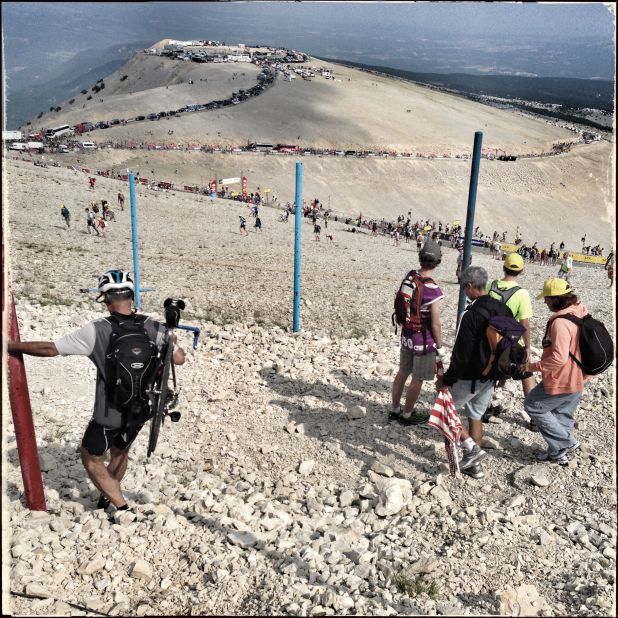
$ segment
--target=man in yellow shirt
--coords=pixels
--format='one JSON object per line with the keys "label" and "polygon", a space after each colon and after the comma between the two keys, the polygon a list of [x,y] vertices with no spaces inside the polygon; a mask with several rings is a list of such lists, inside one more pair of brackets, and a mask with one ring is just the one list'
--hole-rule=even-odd
{"label": "man in yellow shirt", "polygon": [[[533,314],[531,300],[528,291],[520,287],[517,282],[517,276],[523,272],[524,262],[522,256],[517,253],[512,253],[506,256],[503,266],[504,276],[499,280],[488,281],[486,289],[490,296],[504,303],[511,311],[513,316],[525,329],[523,340],[527,360],[530,358],[530,330],[529,319]],[[522,381],[523,393],[526,397],[536,384],[531,372]]]}

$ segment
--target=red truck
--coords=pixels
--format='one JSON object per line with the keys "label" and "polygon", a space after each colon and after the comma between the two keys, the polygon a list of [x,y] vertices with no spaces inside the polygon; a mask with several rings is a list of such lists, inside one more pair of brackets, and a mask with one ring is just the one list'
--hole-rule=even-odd
{"label": "red truck", "polygon": [[84,123],[79,123],[73,126],[74,129],[76,134],[81,134],[85,132],[91,131],[94,129],[94,125],[92,123],[88,122],[82,122]]}

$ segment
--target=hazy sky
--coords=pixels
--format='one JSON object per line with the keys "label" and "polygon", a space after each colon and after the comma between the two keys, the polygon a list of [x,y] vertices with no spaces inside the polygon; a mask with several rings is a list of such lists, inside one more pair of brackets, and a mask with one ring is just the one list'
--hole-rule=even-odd
{"label": "hazy sky", "polygon": [[312,54],[390,66],[421,72],[489,71],[495,66],[498,73],[556,75],[580,77],[613,77],[615,19],[608,3],[398,2],[232,2],[210,3],[195,2],[93,3],[37,3],[1,2],[5,69],[10,78],[9,88],[20,88],[30,80],[41,80],[80,51],[107,48],[117,44],[159,40],[166,37],[182,39],[210,38],[229,42],[262,43],[296,48]]}
{"label": "hazy sky", "polygon": [[[116,3],[38,3],[2,2],[3,30],[8,36],[18,36],[25,41],[35,42],[42,35],[55,33],[57,42],[81,46],[88,43],[74,28],[77,20],[90,21],[92,26],[99,25],[102,34],[111,42],[131,42],[151,33],[158,34],[203,36],[205,30],[211,35],[223,28],[227,37],[233,33],[240,39],[260,38],[263,28],[270,30],[273,26],[283,35],[287,29],[292,36],[314,28],[327,32],[336,31],[349,34],[362,33],[371,36],[372,29],[381,33],[389,29],[410,34],[447,32],[455,35],[508,37],[531,36],[543,38],[592,36],[607,37],[614,32],[614,18],[607,3],[522,3],[450,2],[423,3],[397,2],[250,2],[196,3],[174,2]],[[22,30],[22,15],[27,21],[27,31]]]}

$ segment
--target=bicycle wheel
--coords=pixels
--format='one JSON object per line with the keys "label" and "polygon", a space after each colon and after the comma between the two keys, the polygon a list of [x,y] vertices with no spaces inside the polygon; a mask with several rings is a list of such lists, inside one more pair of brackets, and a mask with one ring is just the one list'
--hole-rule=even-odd
{"label": "bicycle wheel", "polygon": [[165,353],[162,372],[160,382],[154,385],[158,392],[155,396],[155,409],[154,414],[151,420],[148,447],[147,456],[149,457],[154,451],[156,447],[158,439],[160,427],[165,414],[165,407],[167,398],[168,386],[168,382],[172,361],[173,345],[170,339]]}

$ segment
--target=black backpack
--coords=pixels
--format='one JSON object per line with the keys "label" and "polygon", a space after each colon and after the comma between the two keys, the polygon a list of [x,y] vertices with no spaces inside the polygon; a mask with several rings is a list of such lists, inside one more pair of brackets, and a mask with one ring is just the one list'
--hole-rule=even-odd
{"label": "black backpack", "polygon": [[144,325],[146,317],[142,315],[125,316],[114,314],[107,318],[112,328],[110,340],[106,355],[106,392],[108,403],[123,414],[123,427],[134,426],[149,419],[153,413],[150,392],[158,365],[159,350],[147,333]]}
{"label": "black backpack", "polygon": [[581,359],[576,358],[573,354],[569,354],[585,375],[597,375],[605,371],[612,363],[614,359],[614,345],[610,335],[603,323],[597,320],[588,314],[581,318],[575,316],[571,314],[562,314],[555,317],[569,320],[580,327],[579,342]]}

